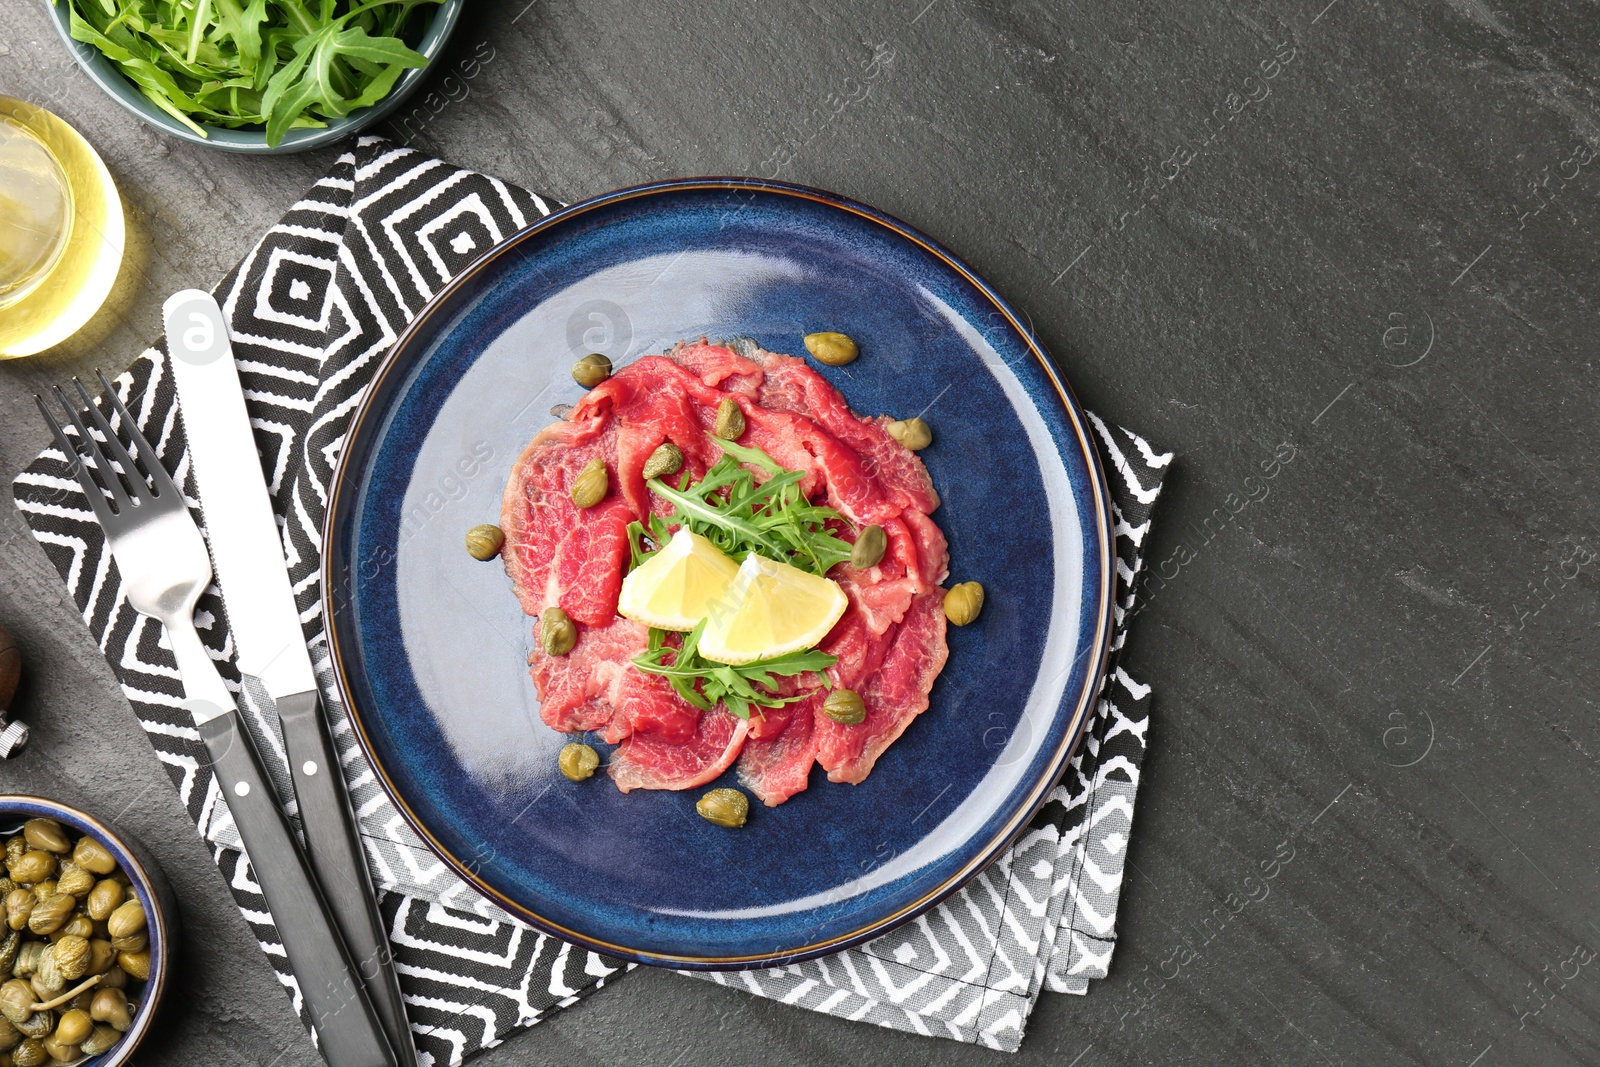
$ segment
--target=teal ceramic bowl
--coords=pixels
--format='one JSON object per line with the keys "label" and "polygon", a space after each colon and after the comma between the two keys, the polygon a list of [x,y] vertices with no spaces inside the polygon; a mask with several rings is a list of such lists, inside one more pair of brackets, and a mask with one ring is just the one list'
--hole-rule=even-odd
{"label": "teal ceramic bowl", "polygon": [[324,129],[291,129],[277,146],[267,146],[264,130],[204,126],[207,135],[202,137],[156,106],[118,69],[117,65],[92,46],[71,39],[68,0],[47,0],[46,6],[60,36],[84,72],[117,104],[149,125],[175,137],[194,144],[225,151],[266,155],[287,154],[328,146],[392,115],[419,85],[444,49],[464,5],[464,0],[442,0],[415,49],[429,59],[429,66],[404,71],[387,97],[371,107],[359,109],[342,118],[330,120]]}

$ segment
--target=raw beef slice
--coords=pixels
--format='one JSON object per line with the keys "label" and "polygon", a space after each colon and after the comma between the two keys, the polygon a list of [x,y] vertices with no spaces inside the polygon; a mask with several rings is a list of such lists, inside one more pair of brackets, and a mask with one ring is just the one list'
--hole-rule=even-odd
{"label": "raw beef slice", "polygon": [[[620,789],[689,789],[713,780],[737,761],[740,781],[767,805],[777,805],[806,788],[812,763],[821,763],[832,781],[858,783],[927,704],[929,689],[947,657],[940,589],[949,564],[944,537],[929,515],[940,503],[921,460],[886,434],[887,417],[863,418],[850,411],[840,394],[801,359],[758,351],[748,355],[703,341],[637,360],[594,388],[561,421],[541,431],[516,461],[502,502],[503,560],[525,612],[536,618],[551,605],[567,611],[579,636],[568,656],[548,656],[537,645],[528,662],[548,726],[566,733],[595,732],[616,747],[608,771]],[[615,614],[628,554],[626,526],[671,509],[648,493],[642,464],[661,443],[672,442],[684,453],[686,477],[697,478],[722,455],[710,433],[718,406],[732,396],[748,424],[740,443],[761,448],[783,466],[806,472],[800,486],[810,499],[834,507],[856,525],[884,525],[890,545],[879,565],[858,571],[843,563],[831,570],[851,605],[820,647],[839,659],[827,672],[827,685],[857,689],[869,709],[865,723],[846,727],[823,715],[824,678],[809,674],[787,682],[786,692],[809,692],[805,699],[740,721],[720,706],[705,713],[683,701],[664,679],[636,670],[629,661],[647,647],[647,629]],[[569,498],[573,479],[595,457],[606,463],[611,491],[595,508],[578,509]]]}

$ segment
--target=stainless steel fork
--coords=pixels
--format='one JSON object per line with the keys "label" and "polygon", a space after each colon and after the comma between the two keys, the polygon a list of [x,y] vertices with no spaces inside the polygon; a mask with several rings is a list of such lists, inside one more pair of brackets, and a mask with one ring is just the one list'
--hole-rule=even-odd
{"label": "stainless steel fork", "polygon": [[131,604],[139,612],[162,622],[175,655],[186,696],[184,706],[193,718],[283,944],[291,968],[312,1015],[321,1051],[331,1067],[392,1067],[398,1061],[372,1007],[305,856],[278,804],[256,745],[240,717],[231,694],[196,632],[192,616],[198,599],[213,577],[207,548],[178,489],[104,374],[98,378],[138,461],[77,379],[73,379],[82,410],[58,386],[53,390],[77,435],[70,438],[41,397],[34,397],[62,452],[67,456],[103,530]]}
{"label": "stainless steel fork", "polygon": [[[103,439],[103,446],[95,439],[77,406],[70,404],[59,386],[53,390],[78,433],[75,444],[63,431],[40,396],[35,398],[64,453],[68,456],[106,537],[119,569],[129,602],[138,611],[163,623],[174,653],[189,704],[204,701],[211,706],[199,713],[214,715],[234,706],[233,698],[198,636],[192,619],[197,601],[213,578],[207,548],[176,486],[102,374],[101,380],[114,404],[118,418],[143,459],[150,484],[78,379],[73,380],[83,407]],[[92,477],[85,460],[91,460],[104,486]],[[121,470],[121,478],[114,470],[107,451]]]}

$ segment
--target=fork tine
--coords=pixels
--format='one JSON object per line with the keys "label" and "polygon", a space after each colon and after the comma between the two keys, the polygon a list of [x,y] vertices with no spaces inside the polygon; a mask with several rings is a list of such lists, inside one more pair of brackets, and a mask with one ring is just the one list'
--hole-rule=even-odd
{"label": "fork tine", "polygon": [[98,368],[96,374],[120,421],[143,461],[153,484],[155,496],[183,503],[183,499],[170,474],[165,468],[156,450],[148,441],[139,429],[137,423],[111,383]]}
{"label": "fork tine", "polygon": [[63,410],[67,413],[80,435],[80,455],[92,458],[101,477],[116,503],[118,513],[124,513],[133,505],[121,481],[112,467],[109,457],[92,435],[78,409],[70,403],[64,391],[57,385],[53,389]]}
{"label": "fork tine", "polygon": [[123,445],[108,421],[88,393],[80,379],[74,376],[73,383],[85,409],[105,440],[113,456],[122,469],[124,479],[134,498],[143,503],[153,499],[153,493],[127,449]]}
{"label": "fork tine", "polygon": [[109,527],[116,517],[105,500],[104,493],[89,471],[81,454],[66,435],[60,423],[50,412],[41,395],[35,394],[36,403],[42,416],[52,431],[58,445],[71,463],[75,474],[98,520],[103,528]]}

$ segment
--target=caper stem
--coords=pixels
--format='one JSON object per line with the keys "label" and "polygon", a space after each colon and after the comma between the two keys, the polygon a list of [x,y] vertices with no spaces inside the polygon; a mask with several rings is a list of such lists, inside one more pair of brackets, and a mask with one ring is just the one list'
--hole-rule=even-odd
{"label": "caper stem", "polygon": [[91,988],[100,982],[102,975],[95,975],[86,980],[76,987],[66,991],[50,1001],[32,1004],[30,1010],[34,1012],[52,1009],[66,1003],[75,997]]}

